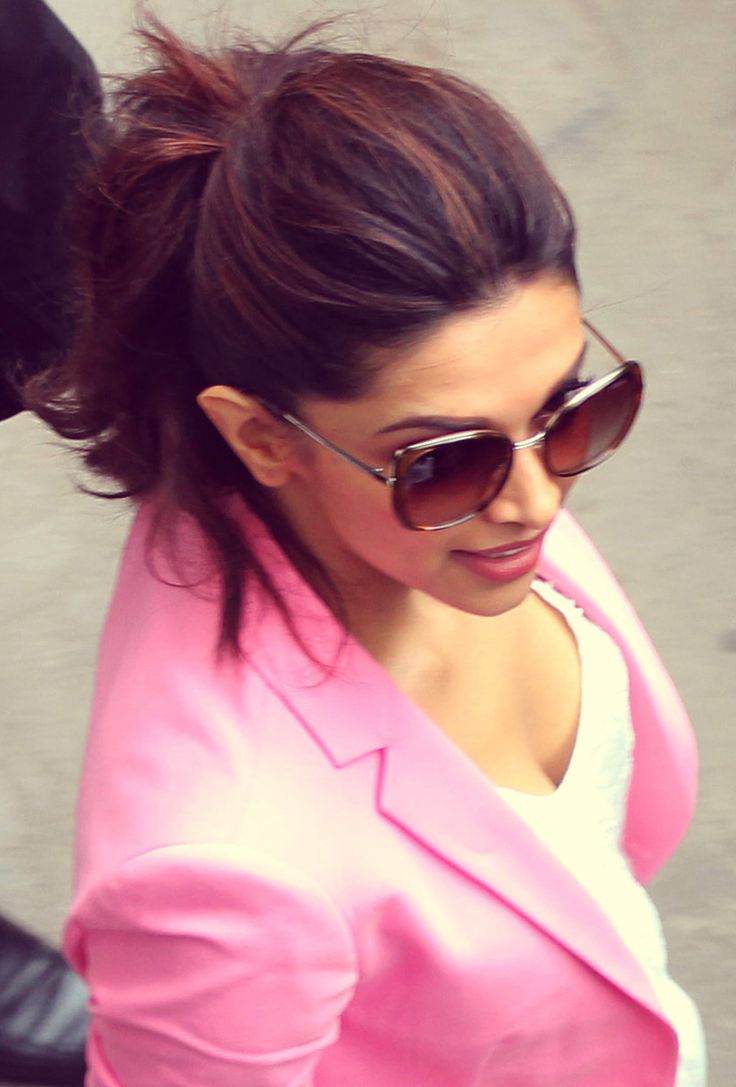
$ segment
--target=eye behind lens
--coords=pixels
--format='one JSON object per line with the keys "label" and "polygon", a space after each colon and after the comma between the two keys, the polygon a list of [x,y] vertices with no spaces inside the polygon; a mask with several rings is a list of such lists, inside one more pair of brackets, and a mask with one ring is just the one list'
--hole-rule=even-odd
{"label": "eye behind lens", "polygon": [[636,418],[641,401],[642,387],[641,368],[635,363],[630,363],[607,384],[574,406],[564,409],[548,433],[545,445],[545,459],[549,472],[562,477],[569,477],[589,470],[606,460],[621,444],[629,432]]}
{"label": "eye behind lens", "polygon": [[485,508],[501,489],[508,475],[513,449],[510,441],[502,435],[488,432],[475,432],[441,440],[427,448],[424,442],[421,449],[407,448],[396,465],[396,482],[394,486],[394,501],[399,518],[409,527],[423,529],[446,527],[458,523]]}

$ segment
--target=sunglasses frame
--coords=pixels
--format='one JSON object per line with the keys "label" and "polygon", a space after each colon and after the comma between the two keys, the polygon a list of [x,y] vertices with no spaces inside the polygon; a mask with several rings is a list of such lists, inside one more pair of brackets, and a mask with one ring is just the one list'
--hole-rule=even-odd
{"label": "sunglasses frame", "polygon": [[[286,422],[317,443],[378,481],[391,488],[393,506],[397,517],[404,527],[416,531],[438,531],[465,523],[489,506],[503,489],[512,468],[514,452],[541,446],[547,470],[558,478],[569,478],[583,474],[607,460],[616,450],[629,432],[639,408],[643,389],[643,377],[641,365],[633,360],[628,360],[585,318],[582,323],[619,364],[615,369],[575,391],[551,414],[542,428],[529,438],[515,442],[502,433],[486,428],[454,432],[434,438],[411,443],[394,450],[388,469],[373,466],[359,459],[318,433],[296,416],[259,397],[254,398],[274,416]],[[421,453],[445,445],[487,436],[503,439],[509,451],[507,464],[497,490],[479,506],[457,518],[437,525],[419,525],[412,522],[403,509],[401,491],[395,485],[400,482],[399,469],[402,459],[412,453]],[[625,373],[633,373],[638,381],[638,391],[632,402],[631,420],[619,440],[591,463],[580,469],[559,473],[548,466],[544,452],[546,439],[560,419],[598,393],[613,384]]]}

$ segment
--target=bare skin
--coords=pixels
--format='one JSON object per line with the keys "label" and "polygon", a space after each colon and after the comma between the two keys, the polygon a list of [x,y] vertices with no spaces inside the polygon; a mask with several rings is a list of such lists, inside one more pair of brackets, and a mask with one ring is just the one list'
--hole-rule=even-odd
{"label": "bare skin", "polygon": [[580,708],[580,666],[575,641],[562,616],[532,592],[524,603],[512,611],[491,621],[466,616],[441,654],[425,652],[423,658],[416,652],[406,655],[406,660],[394,658],[380,660],[395,682],[494,783],[534,794],[552,793],[564,776],[574,747]]}

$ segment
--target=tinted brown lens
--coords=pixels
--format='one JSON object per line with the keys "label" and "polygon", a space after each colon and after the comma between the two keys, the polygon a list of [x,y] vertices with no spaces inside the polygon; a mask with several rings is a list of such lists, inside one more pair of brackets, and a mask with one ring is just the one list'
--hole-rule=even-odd
{"label": "tinted brown lens", "polygon": [[397,467],[396,500],[403,519],[414,527],[438,527],[480,510],[496,495],[506,478],[511,451],[509,441],[500,435],[467,436],[421,451],[410,451],[402,456]]}
{"label": "tinted brown lens", "polygon": [[618,447],[632,426],[638,410],[641,394],[641,379],[638,367],[626,370],[615,380],[579,405],[564,412],[548,433],[545,445],[545,460],[550,471],[561,476],[575,475],[597,465]]}

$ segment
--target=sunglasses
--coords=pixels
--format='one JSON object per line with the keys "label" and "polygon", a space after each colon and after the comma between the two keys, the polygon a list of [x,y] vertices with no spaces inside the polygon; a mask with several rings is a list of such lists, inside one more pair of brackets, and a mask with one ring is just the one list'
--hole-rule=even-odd
{"label": "sunglasses", "polygon": [[586,320],[586,328],[618,363],[615,369],[571,393],[546,419],[542,428],[530,438],[515,442],[502,433],[488,429],[466,430],[408,444],[394,451],[388,469],[367,465],[319,434],[300,419],[264,400],[259,400],[267,410],[325,448],[390,488],[395,515],[406,528],[421,531],[434,531],[460,525],[487,508],[500,493],[509,477],[515,451],[538,448],[548,473],[561,478],[575,477],[601,464],[617,449],[632,428],[640,406],[643,390],[642,368],[636,361],[628,361]]}

